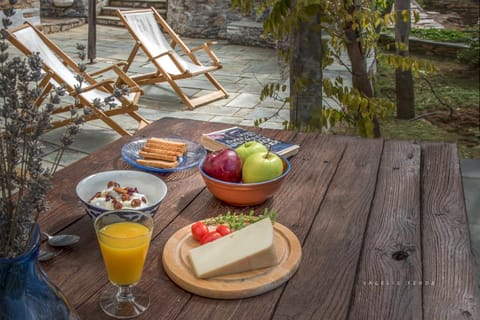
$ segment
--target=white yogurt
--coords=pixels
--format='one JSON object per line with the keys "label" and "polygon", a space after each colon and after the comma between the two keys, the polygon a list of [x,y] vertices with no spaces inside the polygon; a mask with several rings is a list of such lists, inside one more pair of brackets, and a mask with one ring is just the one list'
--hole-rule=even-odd
{"label": "white yogurt", "polygon": [[136,188],[124,187],[120,189],[129,190],[126,195],[122,197],[122,193],[118,193],[115,189],[115,185],[96,193],[90,200],[89,203],[97,207],[103,208],[108,210],[119,209],[141,209],[149,206],[147,197],[143,194],[137,192]]}

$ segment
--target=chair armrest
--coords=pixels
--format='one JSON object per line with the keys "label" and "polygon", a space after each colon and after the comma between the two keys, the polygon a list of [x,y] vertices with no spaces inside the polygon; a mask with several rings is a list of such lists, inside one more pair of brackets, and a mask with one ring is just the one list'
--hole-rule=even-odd
{"label": "chair armrest", "polygon": [[198,51],[205,48],[206,47],[208,47],[212,45],[215,45],[219,42],[215,41],[210,41],[203,43],[203,44],[192,49],[190,50],[193,52]]}
{"label": "chair armrest", "polygon": [[94,77],[111,70],[115,67],[114,66],[120,67],[118,66],[125,66],[128,64],[125,62],[119,62],[119,63],[103,68],[94,72],[89,73],[90,75],[90,76]]}
{"label": "chair armrest", "polygon": [[[136,82],[131,79],[126,73],[121,70],[118,64],[105,68],[106,69],[110,69],[116,73],[118,77],[116,80],[111,78],[102,80],[82,89],[80,93],[86,92],[100,87],[105,87],[111,89],[113,84],[117,85],[121,83],[125,83],[128,87],[130,92],[143,92]],[[78,93],[73,91],[72,96],[76,96]]]}
{"label": "chair armrest", "polygon": [[170,55],[172,54],[171,50],[167,51],[166,51],[158,55],[151,58],[150,60],[154,60],[161,57],[166,55]]}
{"label": "chair armrest", "polygon": [[212,64],[215,65],[219,65],[221,64],[219,59],[218,58],[210,48],[210,47],[208,46],[213,45],[218,43],[215,41],[208,41],[210,42],[206,42],[199,46],[192,49],[191,48],[191,52],[200,51],[198,50],[204,49],[204,50],[208,55],[212,61]]}
{"label": "chair armrest", "polygon": [[165,52],[151,58],[150,60],[154,60],[160,57],[167,55],[169,55],[172,61],[175,65],[180,71],[182,73],[188,72],[187,71],[184,66],[180,63],[179,63],[177,58],[174,56],[174,52],[173,50],[169,50]]}
{"label": "chair armrest", "polygon": [[113,84],[115,81],[112,79],[105,79],[89,86],[80,89],[82,90],[79,93],[75,91],[70,94],[73,96],[75,96],[84,92],[90,91],[97,88],[107,86],[105,85]]}
{"label": "chair armrest", "polygon": [[116,82],[117,86],[120,80],[128,86],[130,92],[141,92],[143,95],[143,91],[134,80],[129,77],[118,65],[113,65],[113,71],[119,76]]}

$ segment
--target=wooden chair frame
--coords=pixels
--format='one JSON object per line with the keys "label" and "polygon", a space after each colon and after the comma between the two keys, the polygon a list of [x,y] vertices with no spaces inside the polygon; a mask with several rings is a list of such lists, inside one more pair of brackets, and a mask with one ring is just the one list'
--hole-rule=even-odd
{"label": "wooden chair frame", "polygon": [[[207,42],[191,50],[187,46],[153,7],[149,9],[144,9],[124,11],[117,9],[117,15],[135,40],[135,44],[129,56],[123,71],[127,73],[135,58],[140,48],[147,57],[147,58],[156,68],[156,72],[137,75],[130,75],[132,79],[140,85],[157,83],[168,82],[183,102],[190,109],[219,99],[228,97],[228,93],[210,73],[222,68],[220,61],[209,46],[215,42]],[[146,43],[141,40],[139,34],[128,20],[130,15],[153,15],[157,23],[156,36],[168,43],[162,31],[166,32],[172,40],[168,47],[159,54],[154,54]],[[192,78],[202,73],[216,89],[215,91],[196,98],[189,98],[178,85],[175,81],[181,79]],[[211,66],[204,66],[195,55],[195,52],[203,49],[211,60]],[[160,60],[167,55],[179,71],[175,74],[167,70]],[[174,51],[177,46],[190,61],[185,60]],[[189,63],[193,63],[196,70],[191,70],[187,67]]]}
{"label": "wooden chair frame", "polygon": [[[30,23],[26,22],[25,24],[14,29],[10,30],[5,30],[8,34],[7,39],[20,51],[27,56],[37,52],[27,44],[22,42],[18,37],[18,33],[29,28],[31,29],[39,40],[54,54],[55,58],[49,58],[57,59],[65,66],[72,75],[79,74],[84,78],[87,86],[83,87],[80,92],[76,91],[73,84],[62,77],[62,75],[55,71],[55,66],[49,65],[44,60],[40,52],[40,57],[44,63],[43,69],[47,73],[38,86],[43,90],[35,104],[39,107],[45,98],[55,85],[59,85],[64,86],[68,95],[74,98],[78,98],[80,102],[80,107],[88,107],[92,112],[83,116],[84,121],[89,121],[99,119],[106,123],[111,128],[121,135],[131,135],[115,121],[111,117],[116,115],[127,114],[139,122],[139,128],[150,123],[146,119],[137,112],[138,108],[138,101],[143,92],[139,86],[122,70],[123,64],[110,66],[92,73],[82,72],[77,64],[63,51],[37,28]],[[123,96],[116,98],[116,102],[122,104],[117,107],[107,110],[103,110],[94,106],[93,101],[84,95],[102,92],[109,95],[113,93],[116,85],[125,84],[129,87],[129,98]],[[53,120],[51,129],[59,128],[71,124],[73,120],[69,118],[67,119]],[[116,78],[109,78],[102,80],[96,80],[95,77],[111,71],[115,72]],[[54,110],[53,114],[59,114],[67,112],[71,109],[72,104],[60,107]]]}

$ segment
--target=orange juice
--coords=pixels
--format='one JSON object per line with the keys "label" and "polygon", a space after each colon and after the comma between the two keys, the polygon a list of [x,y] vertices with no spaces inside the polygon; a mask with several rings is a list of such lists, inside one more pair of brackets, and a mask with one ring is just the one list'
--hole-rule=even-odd
{"label": "orange juice", "polygon": [[129,285],[134,284],[140,281],[151,237],[151,230],[145,226],[134,222],[120,222],[104,226],[98,233],[98,238],[101,250],[108,275],[110,281],[118,285]]}

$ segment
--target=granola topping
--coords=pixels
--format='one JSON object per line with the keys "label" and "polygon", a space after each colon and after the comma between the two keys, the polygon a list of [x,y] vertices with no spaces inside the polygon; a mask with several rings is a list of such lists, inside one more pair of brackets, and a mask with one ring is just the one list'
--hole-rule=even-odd
{"label": "granola topping", "polygon": [[89,201],[89,203],[95,206],[110,210],[117,209],[115,210],[124,209],[140,209],[148,206],[148,201],[145,195],[140,193],[136,187],[121,187],[118,183],[114,181],[110,181],[107,185],[107,189],[97,192],[93,195]]}

